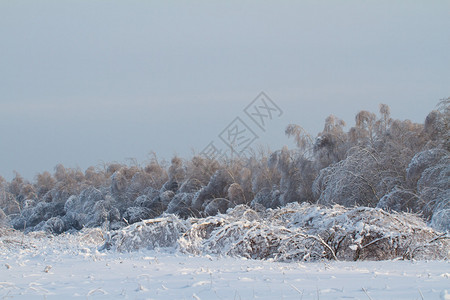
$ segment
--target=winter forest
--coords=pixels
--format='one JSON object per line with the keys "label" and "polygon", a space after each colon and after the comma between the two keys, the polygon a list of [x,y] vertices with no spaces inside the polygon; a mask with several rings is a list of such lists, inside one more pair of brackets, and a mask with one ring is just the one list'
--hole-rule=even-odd
{"label": "winter forest", "polygon": [[158,159],[156,154],[145,164],[124,164],[112,163],[99,167],[90,167],[84,171],[57,165],[53,173],[45,172],[38,174],[33,181],[26,180],[18,174],[9,182],[0,177],[0,220],[3,230],[21,231],[27,234],[42,232],[56,236],[74,234],[89,228],[96,228],[102,232],[102,244],[98,251],[127,251],[165,247],[175,247],[183,252],[194,254],[210,253],[257,259],[273,259],[281,261],[340,260],[431,259],[448,259],[450,246],[448,232],[450,228],[450,98],[439,100],[435,110],[425,116],[422,124],[394,118],[386,104],[380,104],[378,112],[360,111],[355,117],[355,123],[347,125],[333,114],[326,118],[323,130],[317,137],[312,136],[299,125],[289,124],[284,133],[297,144],[295,149],[283,148],[275,151],[263,150],[254,151],[249,155],[228,160],[216,160],[197,155],[188,160],[174,156],[169,163]]}

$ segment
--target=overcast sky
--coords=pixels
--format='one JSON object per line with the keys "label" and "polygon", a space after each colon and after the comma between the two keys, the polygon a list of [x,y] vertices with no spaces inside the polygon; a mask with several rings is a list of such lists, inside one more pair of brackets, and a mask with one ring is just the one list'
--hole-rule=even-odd
{"label": "overcast sky", "polygon": [[[31,181],[38,172],[52,171],[56,164],[84,169],[106,162],[126,162],[129,157],[144,163],[150,151],[155,151],[159,157],[169,159],[175,154],[188,158],[216,139],[225,127],[238,116],[260,137],[254,144],[268,145],[273,149],[292,144],[284,135],[284,128],[290,123],[300,124],[315,136],[322,129],[324,118],[333,113],[353,126],[355,113],[363,109],[376,112],[380,102],[390,105],[393,117],[421,122],[441,98],[450,96],[450,1],[157,1],[40,1],[0,0],[0,174],[10,181],[15,170]],[[263,90],[283,112],[268,123],[265,132],[254,126],[243,110]]]}

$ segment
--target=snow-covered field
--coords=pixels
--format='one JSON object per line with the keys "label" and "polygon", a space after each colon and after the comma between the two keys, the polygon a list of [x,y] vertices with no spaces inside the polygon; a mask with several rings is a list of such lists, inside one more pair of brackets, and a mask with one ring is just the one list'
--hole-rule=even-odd
{"label": "snow-covered field", "polygon": [[0,278],[0,297],[7,299],[49,299],[90,298],[107,299],[117,298],[132,299],[398,299],[450,299],[450,263],[446,261],[387,261],[371,262],[367,261],[349,262],[324,261],[320,262],[294,262],[286,263],[267,260],[252,260],[240,258],[209,256],[193,256],[180,253],[172,249],[149,250],[121,253],[114,251],[96,251],[103,242],[103,236],[98,228],[74,234],[66,234],[55,236],[37,232],[26,235],[11,230],[2,232],[0,247],[1,261]]}

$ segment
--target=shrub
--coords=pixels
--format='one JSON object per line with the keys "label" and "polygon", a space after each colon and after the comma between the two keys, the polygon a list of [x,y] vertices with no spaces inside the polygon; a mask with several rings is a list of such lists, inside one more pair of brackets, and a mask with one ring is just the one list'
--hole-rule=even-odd
{"label": "shrub", "polygon": [[163,217],[139,222],[108,235],[104,245],[99,249],[111,249],[122,252],[133,251],[144,248],[148,249],[152,249],[164,247],[171,247],[175,246],[177,241],[181,234],[187,230],[186,224],[174,215],[168,215]]}
{"label": "shrub", "polygon": [[432,230],[418,217],[410,214],[387,213],[380,209],[368,208],[358,208],[348,209],[338,206],[326,208],[315,205],[292,203],[281,209],[270,209],[260,212],[239,205],[226,213],[203,219],[190,219],[191,225],[178,241],[180,249],[189,253],[198,254],[210,253],[260,259],[272,258],[280,261],[331,259],[354,260],[382,260],[398,258],[409,259],[448,259],[450,246],[448,237]]}

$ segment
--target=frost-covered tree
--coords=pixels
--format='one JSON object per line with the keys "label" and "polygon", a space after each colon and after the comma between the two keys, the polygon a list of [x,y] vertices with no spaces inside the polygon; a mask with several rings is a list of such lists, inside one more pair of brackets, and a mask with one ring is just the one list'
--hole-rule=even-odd
{"label": "frost-covered tree", "polygon": [[213,175],[220,167],[220,163],[216,160],[196,155],[190,161],[186,162],[185,174],[184,181],[181,183],[180,190],[181,193],[190,192],[195,192],[199,190],[204,186],[207,185],[210,179]]}
{"label": "frost-covered tree", "polygon": [[164,164],[157,159],[156,154],[153,153],[153,156],[149,162],[144,168],[144,171],[150,176],[151,180],[151,187],[158,189],[162,188],[163,184],[168,181],[168,176],[166,168]]}
{"label": "frost-covered tree", "polygon": [[21,206],[19,202],[16,199],[15,195],[10,192],[9,191],[9,187],[5,180],[0,185],[0,207],[5,215],[18,214],[19,214],[21,210]]}
{"label": "frost-covered tree", "polygon": [[146,180],[146,176],[141,174],[139,166],[132,166],[130,167],[124,166],[119,169],[112,174],[111,179],[111,194],[115,199],[119,201],[130,202],[135,200],[138,195],[140,190],[146,188],[140,185],[145,185]]}
{"label": "frost-covered tree", "polygon": [[106,173],[106,172],[99,170],[98,170],[94,167],[90,166],[92,167],[87,168],[84,175],[85,176],[86,184],[99,188],[104,185],[109,184],[109,178]]}
{"label": "frost-covered tree", "polygon": [[213,200],[217,198],[226,198],[228,191],[228,187],[234,182],[228,171],[224,169],[218,169],[211,178],[208,184],[196,193],[195,197],[192,201],[192,209],[199,212],[203,211],[206,206]]}
{"label": "frost-covered tree", "polygon": [[313,185],[313,190],[317,198],[319,203],[328,205],[337,204],[348,206],[376,206],[378,202],[381,193],[377,190],[377,185],[382,179],[384,174],[378,163],[378,155],[366,148],[355,147],[351,150],[346,159],[321,170]]}
{"label": "frost-covered tree", "polygon": [[319,134],[314,143],[314,155],[316,167],[319,170],[324,168],[345,158],[346,153],[349,147],[347,134],[344,131],[345,122],[342,120],[332,115],[330,115],[325,121],[324,130]]}
{"label": "frost-covered tree", "polygon": [[424,127],[425,125],[425,131],[429,136],[431,144],[435,147],[439,147],[443,148],[448,151],[450,151],[450,97],[440,100],[437,109],[429,113],[425,120]]}
{"label": "frost-covered tree", "polygon": [[168,172],[169,182],[174,183],[178,186],[184,179],[186,175],[186,171],[184,165],[183,166],[183,161],[180,157],[176,156],[174,156],[171,161],[171,164],[168,170]]}
{"label": "frost-covered tree", "polygon": [[40,198],[44,197],[44,196],[54,188],[56,184],[56,180],[55,179],[49,172],[45,171],[45,172],[41,173],[36,176],[36,181],[35,185],[37,192],[37,196]]}
{"label": "frost-covered tree", "polygon": [[275,169],[280,173],[281,177],[278,188],[281,194],[279,200],[279,205],[283,206],[291,202],[303,202],[312,200],[312,194],[311,185],[314,179],[315,175],[314,169],[312,161],[305,157],[304,153],[297,151],[290,151],[286,146],[283,149],[272,153],[268,164],[270,168]]}
{"label": "frost-covered tree", "polygon": [[56,179],[56,183],[52,191],[52,197],[51,201],[64,202],[72,195],[79,194],[84,187],[85,189],[84,180],[85,180],[84,175],[85,174],[78,169],[65,168],[62,164],[58,164],[55,168],[54,178]]}
{"label": "frost-covered tree", "polygon": [[310,134],[306,132],[306,130],[300,126],[295,124],[290,124],[285,128],[285,133],[288,138],[293,137],[295,141],[298,148],[304,153],[309,153],[312,149],[311,150],[312,142],[312,138]]}
{"label": "frost-covered tree", "polygon": [[416,207],[426,218],[430,218],[434,227],[441,230],[450,230],[450,199],[450,153],[443,149],[431,149],[420,152],[414,156],[407,169],[407,177],[409,185],[414,189],[420,200],[420,204]]}
{"label": "frost-covered tree", "polygon": [[269,152],[265,153],[261,152],[259,157],[251,157],[249,160],[249,168],[252,173],[252,193],[255,195],[263,191],[269,191],[273,189],[273,188],[278,189],[280,183],[281,177],[280,172],[276,169],[269,166],[269,158],[272,154]]}

